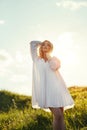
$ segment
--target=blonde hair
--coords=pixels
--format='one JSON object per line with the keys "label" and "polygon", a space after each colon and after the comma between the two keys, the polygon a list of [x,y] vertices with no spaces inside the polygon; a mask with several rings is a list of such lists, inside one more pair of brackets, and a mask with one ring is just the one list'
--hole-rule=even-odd
{"label": "blonde hair", "polygon": [[53,50],[53,45],[50,41],[46,40],[42,42],[39,48],[39,54],[40,58],[44,58],[44,52],[42,50],[42,45],[43,47],[46,42],[50,48],[49,52],[47,53],[51,53]]}

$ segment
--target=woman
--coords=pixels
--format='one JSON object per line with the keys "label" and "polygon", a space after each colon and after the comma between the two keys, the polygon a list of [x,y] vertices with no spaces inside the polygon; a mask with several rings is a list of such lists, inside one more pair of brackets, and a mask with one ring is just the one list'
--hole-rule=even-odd
{"label": "woman", "polygon": [[53,115],[53,130],[65,130],[64,118],[63,114],[63,110],[68,109],[74,106],[74,102],[70,94],[62,77],[59,71],[60,65],[61,64],[59,59],[53,56],[52,58],[51,55],[50,55],[53,50],[53,45],[50,41],[46,40],[42,42],[38,41],[32,41],[30,42],[30,46],[31,54],[33,62],[33,74],[32,91],[32,107],[35,108],[49,108]]}

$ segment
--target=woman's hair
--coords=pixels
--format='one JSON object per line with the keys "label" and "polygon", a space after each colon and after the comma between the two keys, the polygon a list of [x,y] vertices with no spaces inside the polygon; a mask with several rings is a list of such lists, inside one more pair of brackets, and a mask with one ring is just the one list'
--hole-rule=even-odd
{"label": "woman's hair", "polygon": [[43,45],[47,43],[50,48],[49,52],[47,53],[51,53],[53,50],[53,45],[50,41],[46,40],[42,42],[39,49],[39,56],[42,58],[44,58],[44,53],[42,49],[42,47],[45,46]]}

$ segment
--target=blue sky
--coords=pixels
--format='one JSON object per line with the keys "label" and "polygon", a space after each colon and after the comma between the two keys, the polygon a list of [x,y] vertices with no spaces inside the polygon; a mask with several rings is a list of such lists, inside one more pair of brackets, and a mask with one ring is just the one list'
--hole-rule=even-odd
{"label": "blue sky", "polygon": [[60,58],[61,62],[61,67],[60,71],[66,82],[67,86],[78,85],[78,86],[83,85],[87,86],[87,57],[86,59],[87,53],[87,1],[85,0],[31,0],[0,0],[0,89],[4,89],[24,94],[30,95],[31,94],[32,84],[31,86],[32,78],[32,61],[30,55],[29,46],[29,42],[32,40],[40,40],[42,41],[46,39],[50,40],[54,45],[54,55],[55,55]]}

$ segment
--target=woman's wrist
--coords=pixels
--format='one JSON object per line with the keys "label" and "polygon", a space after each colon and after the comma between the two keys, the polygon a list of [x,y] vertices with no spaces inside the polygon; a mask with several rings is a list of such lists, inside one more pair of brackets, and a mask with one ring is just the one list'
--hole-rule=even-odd
{"label": "woman's wrist", "polygon": [[34,41],[36,40],[32,41],[31,40],[30,44],[35,44],[40,45],[41,43],[41,41]]}

